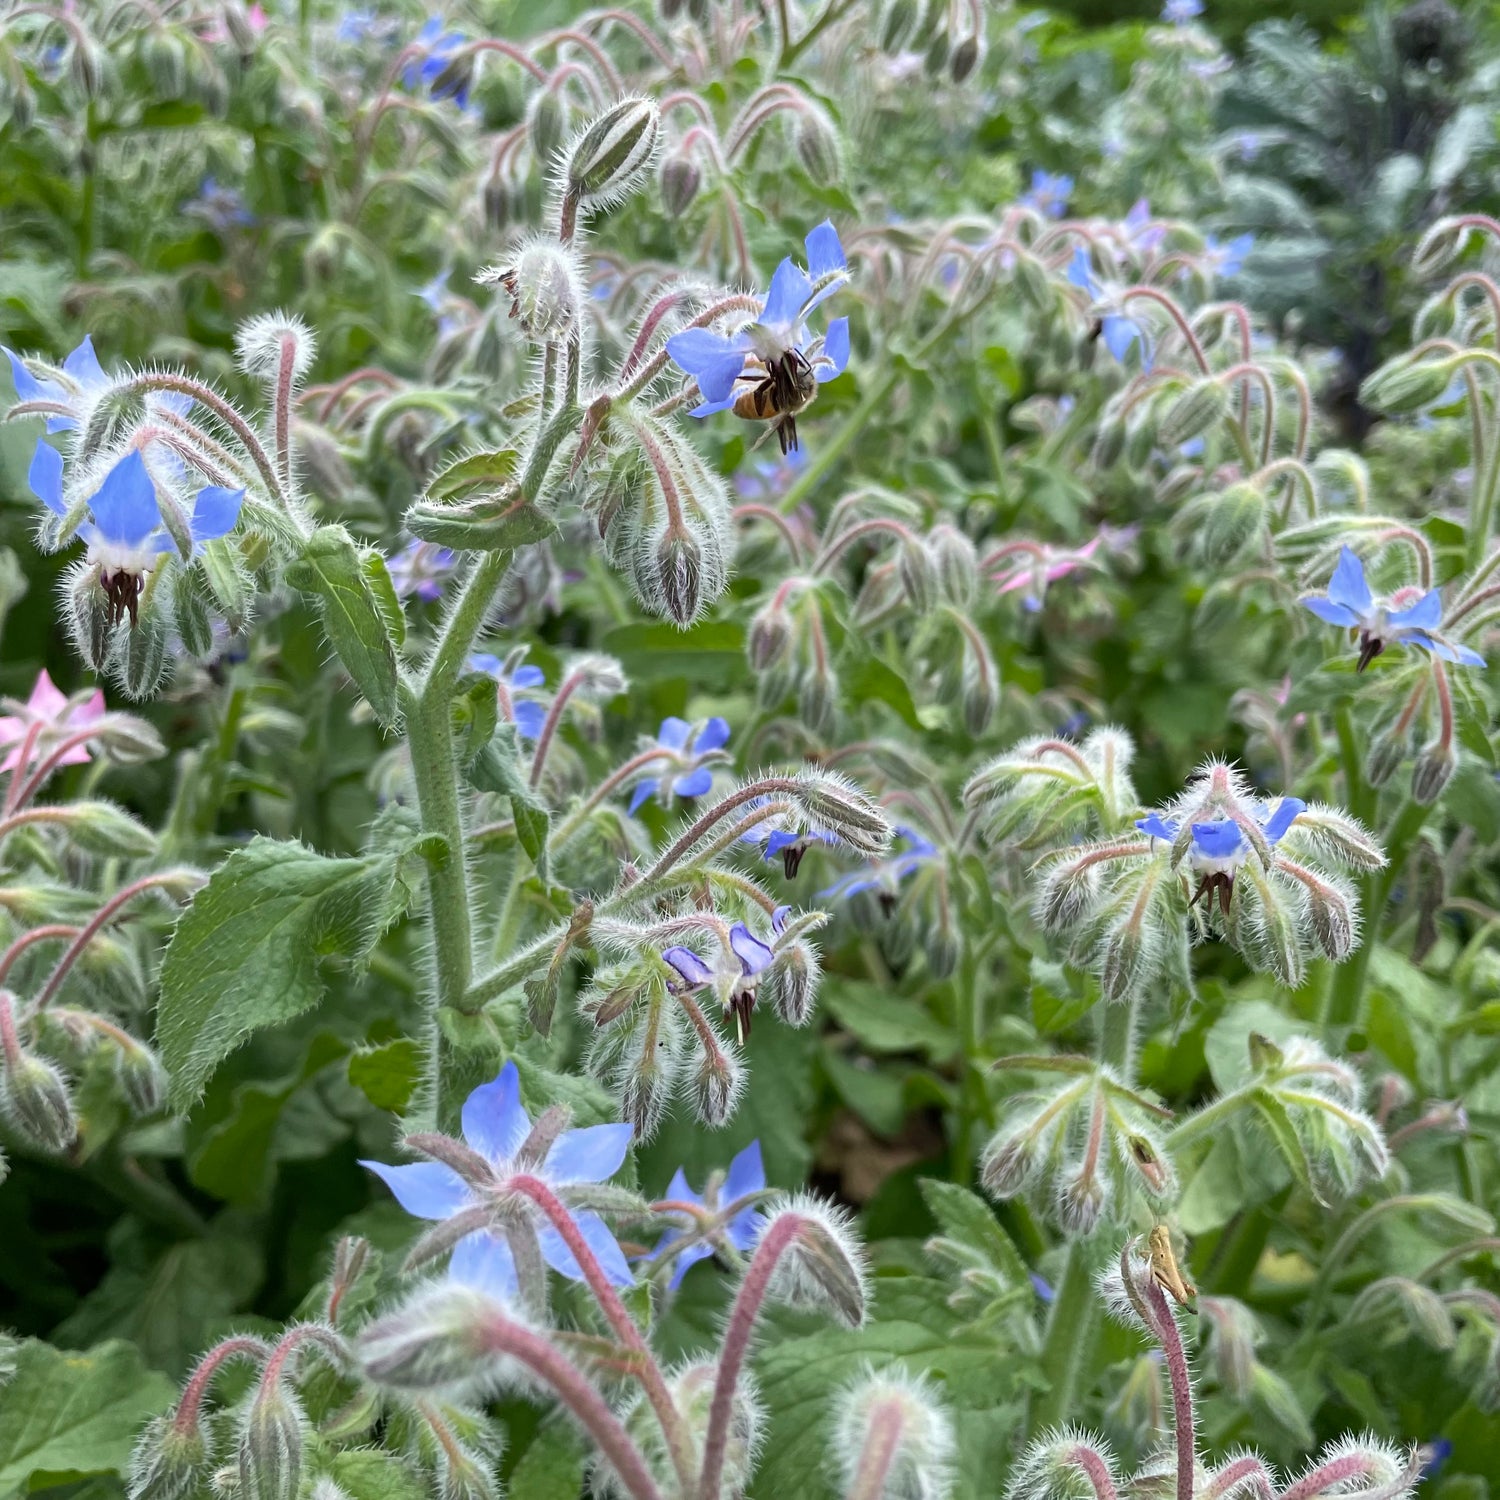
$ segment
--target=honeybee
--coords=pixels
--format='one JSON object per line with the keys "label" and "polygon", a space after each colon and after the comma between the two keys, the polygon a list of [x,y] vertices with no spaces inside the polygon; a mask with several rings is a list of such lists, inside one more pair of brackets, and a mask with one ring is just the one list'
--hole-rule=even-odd
{"label": "honeybee", "polygon": [[1153,1279],[1181,1305],[1187,1305],[1197,1298],[1197,1289],[1184,1277],[1176,1259],[1172,1244],[1170,1231],[1165,1224],[1156,1224],[1148,1235],[1148,1258]]}
{"label": "honeybee", "polygon": [[764,365],[764,375],[736,397],[732,408],[733,414],[745,420],[771,422],[783,456],[798,448],[795,417],[811,403],[817,393],[817,384],[812,363],[798,349],[789,349],[780,357]]}

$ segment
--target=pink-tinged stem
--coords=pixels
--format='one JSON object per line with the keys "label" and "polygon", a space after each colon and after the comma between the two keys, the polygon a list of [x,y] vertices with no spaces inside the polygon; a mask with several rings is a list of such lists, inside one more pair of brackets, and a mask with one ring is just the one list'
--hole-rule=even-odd
{"label": "pink-tinged stem", "polygon": [[11,790],[7,799],[7,810],[22,807],[36,795],[47,778],[69,752],[98,737],[98,725],[92,725],[87,728],[74,731],[54,746],[18,786],[17,779],[24,766],[24,761],[13,776]]}
{"label": "pink-tinged stem", "polygon": [[759,797],[779,793],[795,793],[798,784],[792,777],[765,777],[743,786],[728,795],[699,817],[660,858],[644,878],[648,881],[659,879],[669,871],[687,851],[716,824],[736,808]]}
{"label": "pink-tinged stem", "polygon": [[893,1399],[877,1402],[871,1411],[862,1454],[853,1480],[847,1492],[846,1500],[881,1500],[885,1494],[888,1475],[904,1435],[905,1417],[901,1404]]}
{"label": "pink-tinged stem", "polygon": [[631,1370],[639,1379],[666,1438],[680,1484],[686,1489],[692,1481],[692,1448],[660,1366],[565,1204],[538,1177],[522,1174],[510,1178],[507,1185],[536,1204],[569,1248],[598,1304],[620,1340],[632,1356]]}
{"label": "pink-tinged stem", "polygon": [[1375,1468],[1367,1455],[1353,1453],[1343,1455],[1317,1467],[1282,1491],[1277,1500],[1309,1500],[1334,1486],[1343,1486],[1354,1480],[1371,1477]]}
{"label": "pink-tinged stem", "polygon": [[283,486],[289,490],[291,475],[291,455],[290,432],[297,343],[295,336],[287,332],[281,337],[279,364],[274,398],[275,458],[278,474]]}
{"label": "pink-tinged stem", "polygon": [[1097,1500],[1117,1500],[1117,1489],[1111,1472],[1100,1453],[1086,1443],[1080,1443],[1063,1453],[1061,1461],[1081,1471],[1090,1483]]}
{"label": "pink-tinged stem", "polygon": [[532,788],[539,786],[549,751],[568,701],[581,686],[584,680],[584,674],[575,672],[564,679],[552,703],[538,738],[530,772],[529,783]]}
{"label": "pink-tinged stem", "polygon": [[[687,323],[684,328],[707,327],[720,317],[734,313],[759,314],[762,307],[761,299],[751,294],[734,294],[717,301]],[[664,347],[631,376],[628,382],[613,394],[613,401],[622,402],[631,399],[647,387],[667,365],[669,357]]]}
{"label": "pink-tinged stem", "polygon": [[186,1383],[173,1419],[173,1426],[180,1433],[190,1433],[197,1427],[203,1400],[211,1383],[225,1362],[236,1357],[264,1359],[271,1353],[270,1346],[262,1339],[252,1336],[235,1336],[225,1340],[205,1354]]}
{"label": "pink-tinged stem", "polygon": [[288,1330],[278,1341],[262,1369],[259,1384],[261,1392],[269,1392],[278,1385],[292,1356],[305,1344],[313,1343],[321,1347],[340,1368],[348,1364],[347,1353],[343,1340],[332,1330],[316,1324],[299,1324]]}
{"label": "pink-tinged stem", "polygon": [[482,1338],[488,1351],[516,1359],[546,1383],[575,1416],[634,1500],[662,1500],[660,1491],[628,1434],[603,1398],[574,1365],[546,1339],[497,1312],[485,1321]]}
{"label": "pink-tinged stem", "polygon": [[43,726],[40,722],[34,722],[27,729],[17,754],[17,761],[11,771],[9,785],[4,805],[6,812],[21,805],[20,790],[26,782],[29,762],[34,751]]}
{"label": "pink-tinged stem", "polygon": [[1433,655],[1431,662],[1433,680],[1438,700],[1440,725],[1436,746],[1446,751],[1452,744],[1454,729],[1454,718],[1452,698],[1445,667],[1440,659]]}
{"label": "pink-tinged stem", "polygon": [[783,1255],[800,1237],[807,1221],[792,1212],[779,1215],[760,1239],[731,1309],[718,1363],[718,1372],[712,1397],[698,1492],[699,1500],[718,1500],[736,1389],[758,1319],[776,1269]]}
{"label": "pink-tinged stem", "polygon": [[18,937],[0,955],[0,985],[4,982],[10,970],[26,950],[38,942],[74,937],[79,929],[75,926],[67,924],[49,924],[29,930]]}
{"label": "pink-tinged stem", "polygon": [[1201,1500],[1217,1500],[1238,1487],[1247,1483],[1266,1500],[1274,1494],[1274,1484],[1262,1461],[1254,1455],[1246,1455],[1227,1464],[1212,1475],[1202,1494]]}
{"label": "pink-tinged stem", "polygon": [[1162,1290],[1153,1279],[1144,1278],[1139,1291],[1150,1313],[1154,1331],[1162,1347],[1168,1371],[1173,1400],[1176,1455],[1176,1500],[1194,1500],[1194,1484],[1196,1460],[1196,1438],[1193,1393],[1188,1363],[1179,1327]]}
{"label": "pink-tinged stem", "polygon": [[103,905],[97,913],[80,929],[44,986],[29,1008],[28,1017],[33,1016],[45,1008],[57,992],[66,976],[97,934],[125,905],[150,889],[176,882],[182,878],[179,871],[165,871],[146,876],[125,887]]}
{"label": "pink-tinged stem", "polygon": [[6,1070],[14,1070],[22,1063],[23,1057],[19,1042],[12,1003],[12,997],[8,992],[0,991],[0,1056],[3,1060]]}

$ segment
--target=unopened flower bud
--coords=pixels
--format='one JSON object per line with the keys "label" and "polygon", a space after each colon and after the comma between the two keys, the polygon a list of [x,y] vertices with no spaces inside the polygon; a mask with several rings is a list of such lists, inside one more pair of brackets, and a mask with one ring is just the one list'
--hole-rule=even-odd
{"label": "unopened flower bud", "polygon": [[1380,735],[1372,740],[1366,760],[1365,775],[1370,785],[1376,787],[1383,786],[1392,776],[1407,752],[1407,746],[1403,737],[1389,732]]}
{"label": "unopened flower bud", "polygon": [[1019,1193],[1031,1177],[1037,1164],[1035,1135],[1028,1129],[997,1133],[987,1145],[981,1161],[981,1181],[986,1190],[997,1199],[1007,1199]]}
{"label": "unopened flower bud", "polygon": [[978,566],[976,549],[969,537],[947,522],[934,526],[927,539],[927,546],[939,589],[947,601],[962,609],[971,603],[977,590]]}
{"label": "unopened flower bud", "polygon": [[804,168],[815,183],[824,184],[840,180],[840,154],[839,139],[833,123],[821,109],[810,106],[800,113],[795,132],[795,148]]}
{"label": "unopened flower bud", "polygon": [[852,782],[835,772],[809,770],[798,775],[795,795],[800,801],[810,822],[833,832],[857,853],[871,857],[884,853],[890,842],[893,830],[883,810]]}
{"label": "unopened flower bud", "polygon": [[356,1342],[355,1357],[365,1377],[377,1384],[412,1393],[459,1390],[475,1380],[490,1357],[484,1326],[500,1310],[491,1298],[480,1292],[453,1282],[441,1282],[418,1295],[396,1311],[366,1326]]}
{"label": "unopened flower bud", "polygon": [[883,15],[879,43],[881,50],[889,55],[899,53],[917,22],[920,8],[917,0],[889,0]]}
{"label": "unopened flower bud", "polygon": [[807,1023],[813,1012],[821,968],[816,951],[807,943],[795,942],[782,953],[768,980],[770,1000],[778,1017],[789,1026],[800,1027]]}
{"label": "unopened flower bud", "polygon": [[1029,254],[1021,253],[1016,256],[1012,277],[1018,291],[1030,306],[1037,311],[1046,311],[1054,305],[1054,293],[1045,269],[1037,259]]}
{"label": "unopened flower bud", "polygon": [[1431,296],[1422,303],[1413,320],[1413,336],[1415,341],[1422,342],[1430,339],[1447,338],[1454,330],[1457,323],[1457,308],[1455,300],[1444,291]]}
{"label": "unopened flower bud", "polygon": [[81,565],[70,573],[66,584],[65,605],[67,622],[75,647],[86,666],[95,671],[104,670],[114,644],[114,629],[110,600],[101,587],[97,568]]}
{"label": "unopened flower bud", "polygon": [[955,84],[962,84],[976,71],[983,55],[980,39],[976,34],[966,37],[955,46],[949,60],[949,70],[950,76]]}
{"label": "unopened flower bud", "polygon": [[1112,468],[1124,455],[1127,437],[1127,424],[1118,417],[1104,416],[1100,421],[1096,430],[1091,457],[1095,467],[1101,470]]}
{"label": "unopened flower bud", "polygon": [[306,1421],[295,1393],[284,1379],[262,1380],[243,1419],[237,1444],[237,1462],[241,1493],[245,1500],[297,1500],[302,1468]]}
{"label": "unopened flower bud", "polygon": [[1162,1370],[1158,1350],[1153,1354],[1142,1355],[1134,1362],[1108,1409],[1110,1425],[1120,1429],[1143,1445],[1163,1431],[1165,1419]]}
{"label": "unopened flower bud", "polygon": [[564,103],[556,91],[546,87],[533,98],[528,123],[528,135],[533,155],[539,164],[546,168],[560,148],[567,126],[567,116]]}
{"label": "unopened flower bud", "polygon": [[1460,362],[1457,358],[1437,359],[1406,355],[1387,362],[1366,378],[1360,388],[1359,399],[1368,408],[1386,415],[1397,415],[1417,412],[1439,400],[1449,388]]}
{"label": "unopened flower bud", "polygon": [[1457,260],[1469,238],[1469,227],[1457,218],[1447,217],[1437,221],[1424,233],[1412,257],[1412,270],[1417,277],[1425,280],[1445,270]]}
{"label": "unopened flower bud", "polygon": [[1175,448],[1203,434],[1224,416],[1228,409],[1228,396],[1222,383],[1210,375],[1193,382],[1169,404],[1158,425],[1157,439],[1164,447]]}
{"label": "unopened flower bud", "polygon": [[754,615],[749,628],[747,642],[749,660],[755,671],[763,673],[786,658],[792,639],[793,621],[789,611],[773,600]]}
{"label": "unopened flower bud", "polygon": [[1413,765],[1411,791],[1413,801],[1423,806],[1430,805],[1438,799],[1456,770],[1457,758],[1451,744],[1433,743],[1423,749]]}
{"label": "unopened flower bud", "polygon": [[155,694],[166,674],[169,662],[167,621],[161,608],[141,609],[137,622],[127,629],[117,631],[115,648],[110,660],[112,674],[125,696],[139,701]]}
{"label": "unopened flower bud", "polygon": [[522,243],[509,265],[486,268],[474,278],[480,285],[498,285],[510,299],[510,315],[531,339],[544,343],[574,338],[580,321],[582,302],[582,281],[576,257],[558,241],[539,236]]}
{"label": "unopened flower bud", "polygon": [[1260,1337],[1259,1327],[1253,1314],[1245,1305],[1231,1298],[1205,1296],[1199,1300],[1200,1331],[1220,1385],[1237,1401],[1244,1402],[1250,1397],[1256,1363],[1255,1347]]}
{"label": "unopened flower bud", "polygon": [[689,156],[675,155],[668,158],[661,168],[659,181],[664,209],[671,218],[680,218],[688,211],[697,195],[701,184],[701,172]]}
{"label": "unopened flower bud", "polygon": [[948,61],[951,45],[947,31],[939,29],[932,37],[928,44],[924,59],[924,68],[929,77],[935,77],[942,72]]}
{"label": "unopened flower bud", "polygon": [[735,1057],[724,1048],[703,1049],[694,1078],[694,1103],[699,1117],[709,1128],[716,1128],[724,1124],[732,1114],[743,1085],[743,1070]]}
{"label": "unopened flower bud", "polygon": [[250,24],[249,19],[240,5],[228,2],[222,9],[226,28],[235,46],[243,56],[248,57],[253,54],[256,44],[256,32]]}
{"label": "unopened flower bud", "polygon": [[[835,719],[838,696],[838,684],[831,665],[824,656],[807,663],[797,680],[798,715],[807,726],[817,732],[825,732],[831,728]],[[779,701],[775,698],[768,698],[769,703]]]}
{"label": "unopened flower bud", "polygon": [[71,803],[59,810],[59,821],[65,827],[72,842],[89,852],[131,859],[143,858],[155,852],[157,845],[154,833],[121,809],[101,799]]}
{"label": "unopened flower bud", "polygon": [[913,609],[920,614],[925,613],[932,607],[935,583],[933,561],[920,538],[910,535],[900,543],[897,555],[897,569],[903,589]]}
{"label": "unopened flower bud", "polygon": [[62,1154],[71,1147],[77,1135],[77,1124],[69,1087],[60,1070],[47,1059],[29,1052],[19,1052],[6,1058],[0,1081],[0,1110],[16,1133],[44,1152]]}
{"label": "unopened flower bud", "polygon": [[776,1267],[772,1290],[777,1297],[794,1305],[820,1306],[851,1327],[862,1324],[868,1302],[864,1257],[846,1213],[829,1203],[801,1194],[782,1207],[769,1212],[759,1241],[764,1244],[790,1219],[796,1230]]}
{"label": "unopened flower bud", "polygon": [[200,1423],[193,1421],[183,1427],[174,1411],[158,1417],[147,1424],[136,1442],[127,1479],[128,1500],[185,1500],[198,1491],[205,1481],[211,1456],[205,1434]]}
{"label": "unopened flower bud", "polygon": [[619,102],[593,121],[581,134],[569,152],[566,174],[567,193],[585,203],[615,202],[636,188],[654,156],[660,132],[660,114],[655,102],[645,98],[629,98]]}
{"label": "unopened flower bud", "polygon": [[1085,1236],[1094,1229],[1106,1207],[1110,1194],[1105,1179],[1094,1170],[1081,1171],[1059,1178],[1056,1194],[1056,1211],[1059,1224],[1066,1234]]}
{"label": "unopened flower bud", "polygon": [[845,1392],[837,1405],[835,1448],[848,1492],[871,1496],[873,1500],[925,1500],[949,1493],[955,1443],[952,1423],[943,1407],[936,1387],[924,1378],[908,1376],[897,1367],[889,1372],[871,1373]]}
{"label": "unopened flower bud", "polygon": [[85,29],[73,33],[73,42],[69,62],[71,74],[77,88],[90,99],[98,97],[103,85],[103,68],[100,52]]}
{"label": "unopened flower bud", "polygon": [[117,1047],[115,1055],[115,1076],[126,1104],[134,1115],[143,1116],[154,1114],[163,1107],[168,1080],[164,1069],[154,1051],[132,1038],[130,1045]]}
{"label": "unopened flower bud", "polygon": [[[1192,504],[1191,516],[1194,546],[1205,562],[1218,565],[1232,560],[1261,529],[1265,515],[1265,497],[1259,487],[1249,482],[1242,481],[1230,486],[1217,496],[1204,496],[1202,505]],[[1187,506],[1179,517],[1185,527],[1190,524]]]}
{"label": "unopened flower bud", "polygon": [[705,602],[703,595],[703,554],[694,538],[685,532],[665,535],[657,548],[655,559],[655,591],[660,599],[664,614],[684,629],[696,620]]}

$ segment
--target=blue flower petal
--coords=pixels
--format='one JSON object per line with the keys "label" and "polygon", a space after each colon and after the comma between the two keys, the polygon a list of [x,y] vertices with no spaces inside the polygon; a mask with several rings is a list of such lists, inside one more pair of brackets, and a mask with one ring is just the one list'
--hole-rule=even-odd
{"label": "blue flower petal", "polygon": [[1192,839],[1195,853],[1211,860],[1220,860],[1232,857],[1240,850],[1244,842],[1243,833],[1237,824],[1229,820],[1206,821],[1192,824]]}
{"label": "blue flower petal", "polygon": [[64,359],[63,370],[86,390],[107,385],[109,380],[99,363],[90,336],[85,336],[81,343]]}
{"label": "blue flower petal", "polygon": [[425,1162],[395,1166],[363,1159],[359,1164],[374,1172],[390,1188],[401,1207],[414,1216],[432,1220],[446,1219],[472,1202],[472,1190],[452,1168],[437,1162]]}
{"label": "blue flower petal", "polygon": [[684,1169],[679,1167],[674,1174],[664,1196],[668,1200],[679,1202],[690,1202],[703,1206],[703,1198],[693,1190],[686,1177]]}
{"label": "blue flower petal", "polygon": [[707,767],[699,767],[674,779],[672,786],[674,795],[685,798],[691,798],[701,796],[708,792],[712,785],[712,771]]}
{"label": "blue flower petal", "polygon": [[108,541],[134,547],[141,545],[149,534],[162,523],[155,488],[139,451],[132,450],[116,463],[106,476],[89,504],[101,536]]}
{"label": "blue flower petal", "polygon": [[815,380],[819,383],[825,383],[835,378],[847,368],[850,356],[849,320],[846,316],[830,321],[825,335],[821,358],[814,367]]}
{"label": "blue flower petal", "polygon": [[644,803],[652,797],[656,791],[659,784],[657,778],[645,778],[635,786],[628,808],[629,813],[634,815]]}
{"label": "blue flower petal", "polygon": [[547,712],[541,704],[527,700],[514,702],[513,709],[515,722],[518,734],[522,739],[535,741],[540,737],[547,717]]}
{"label": "blue flower petal", "polygon": [[1410,607],[1388,613],[1386,622],[1393,627],[1414,627],[1433,630],[1441,625],[1443,612],[1441,596],[1437,589],[1431,589]]}
{"label": "blue flower petal", "polygon": [[[672,1275],[668,1283],[669,1289],[676,1290],[680,1285],[687,1271],[694,1265],[712,1257],[714,1253],[712,1247],[704,1241],[699,1241],[690,1245],[679,1253],[675,1261]],[[673,1231],[671,1241],[682,1237]]]}
{"label": "blue flower petal", "polygon": [[510,677],[511,686],[518,689],[523,688],[542,686],[545,682],[545,674],[542,669],[534,665],[524,663],[516,667]]}
{"label": "blue flower petal", "polygon": [[544,1170],[548,1179],[554,1183],[603,1182],[615,1174],[623,1163],[633,1137],[633,1126],[621,1122],[564,1131],[553,1144],[545,1160]]}
{"label": "blue flower petal", "polygon": [[61,454],[43,440],[39,438],[28,473],[28,482],[34,494],[54,513],[61,516],[67,512],[62,497],[63,460]]}
{"label": "blue flower petal", "polygon": [[1132,318],[1108,313],[1102,319],[1102,338],[1107,348],[1116,361],[1123,364],[1133,344],[1141,340],[1144,352],[1144,341],[1141,328]]}
{"label": "blue flower petal", "polygon": [[58,393],[54,382],[47,382],[45,386],[33,375],[18,355],[5,346],[3,351],[10,362],[17,400],[23,402],[50,398]]}
{"label": "blue flower petal", "polygon": [[1283,837],[1297,817],[1306,810],[1307,804],[1297,797],[1284,796],[1273,813],[1264,821],[1263,826],[1267,840],[1273,844]]}
{"label": "blue flower petal", "polygon": [[246,491],[242,488],[233,490],[216,486],[209,486],[200,490],[197,496],[190,527],[193,540],[201,542],[221,538],[233,530],[238,521]]}
{"label": "blue flower petal", "polygon": [[759,321],[761,326],[786,332],[796,329],[802,320],[804,308],[812,293],[812,285],[806,273],[788,257],[782,261],[774,275]]}
{"label": "blue flower petal", "polygon": [[1431,636],[1425,631],[1412,629],[1403,632],[1402,639],[1409,644],[1414,644],[1428,651],[1440,659],[1451,663],[1484,667],[1485,659],[1467,647],[1457,646]]}
{"label": "blue flower petal", "polygon": [[1159,813],[1153,813],[1144,818],[1136,820],[1135,827],[1140,831],[1152,837],[1170,842],[1176,838],[1179,824],[1163,819]]}
{"label": "blue flower petal", "polygon": [[753,1141],[732,1159],[726,1175],[723,1192],[723,1202],[731,1203],[749,1194],[766,1188],[766,1180],[760,1143],[758,1139]]}
{"label": "blue flower petal", "polygon": [[501,1299],[514,1300],[519,1296],[519,1283],[511,1250],[505,1239],[486,1230],[481,1230],[462,1239],[454,1249],[449,1263],[448,1276],[450,1280]]}
{"label": "blue flower petal", "polygon": [[740,960],[745,975],[755,975],[761,973],[774,961],[775,955],[771,948],[752,934],[743,922],[736,922],[730,927],[729,946]]}
{"label": "blue flower petal", "polygon": [[662,959],[675,970],[685,983],[695,987],[711,984],[715,978],[713,972],[700,956],[684,946],[674,945],[663,950]]}
{"label": "blue flower petal", "polygon": [[683,751],[693,727],[688,721],[676,716],[669,716],[662,721],[657,737],[657,742],[661,747],[677,751]]}
{"label": "blue flower petal", "polygon": [[1303,606],[1319,618],[1330,624],[1355,628],[1360,623],[1358,615],[1346,605],[1335,603],[1325,598],[1315,597],[1302,600]]}
{"label": "blue flower petal", "polygon": [[789,904],[776,906],[772,915],[772,930],[779,935],[784,932],[787,920],[792,910]]}
{"label": "blue flower petal", "polygon": [[1066,278],[1071,284],[1087,291],[1092,296],[1097,295],[1097,284],[1094,277],[1089,256],[1083,245],[1077,245],[1066,271]]}
{"label": "blue flower petal", "polygon": [[729,739],[731,731],[727,720],[719,716],[713,716],[707,720],[699,730],[693,740],[693,749],[695,753],[717,750],[723,747]]}
{"label": "blue flower petal", "polygon": [[472,1148],[493,1162],[505,1161],[514,1156],[531,1131],[532,1122],[520,1099],[519,1073],[514,1060],[506,1063],[494,1080],[477,1087],[469,1094],[462,1107],[461,1124],[464,1138]]}
{"label": "blue flower petal", "polygon": [[805,246],[807,253],[808,271],[812,279],[821,280],[824,276],[847,270],[847,261],[837,232],[830,220],[825,220],[806,235]]}
{"label": "blue flower petal", "polygon": [[[596,1213],[585,1210],[573,1214],[574,1222],[583,1238],[596,1257],[610,1282],[617,1286],[631,1286],[634,1279],[623,1253],[610,1231]],[[555,1270],[574,1280],[583,1280],[582,1270],[559,1232],[549,1225],[540,1229],[539,1238],[543,1257]]]}
{"label": "blue flower petal", "polygon": [[501,670],[501,663],[499,657],[492,653],[470,653],[467,664],[470,669],[490,676],[499,677]]}
{"label": "blue flower petal", "polygon": [[1361,615],[1367,613],[1371,608],[1373,601],[1363,565],[1355,552],[1346,545],[1342,549],[1327,591],[1328,601],[1346,607]]}

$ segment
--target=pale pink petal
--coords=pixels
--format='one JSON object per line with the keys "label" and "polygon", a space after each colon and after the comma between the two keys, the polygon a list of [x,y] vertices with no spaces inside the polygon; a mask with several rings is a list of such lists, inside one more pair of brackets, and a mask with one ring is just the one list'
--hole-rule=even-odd
{"label": "pale pink petal", "polygon": [[55,720],[68,703],[67,697],[55,686],[45,668],[39,673],[28,701],[28,707],[39,718],[49,721]]}

